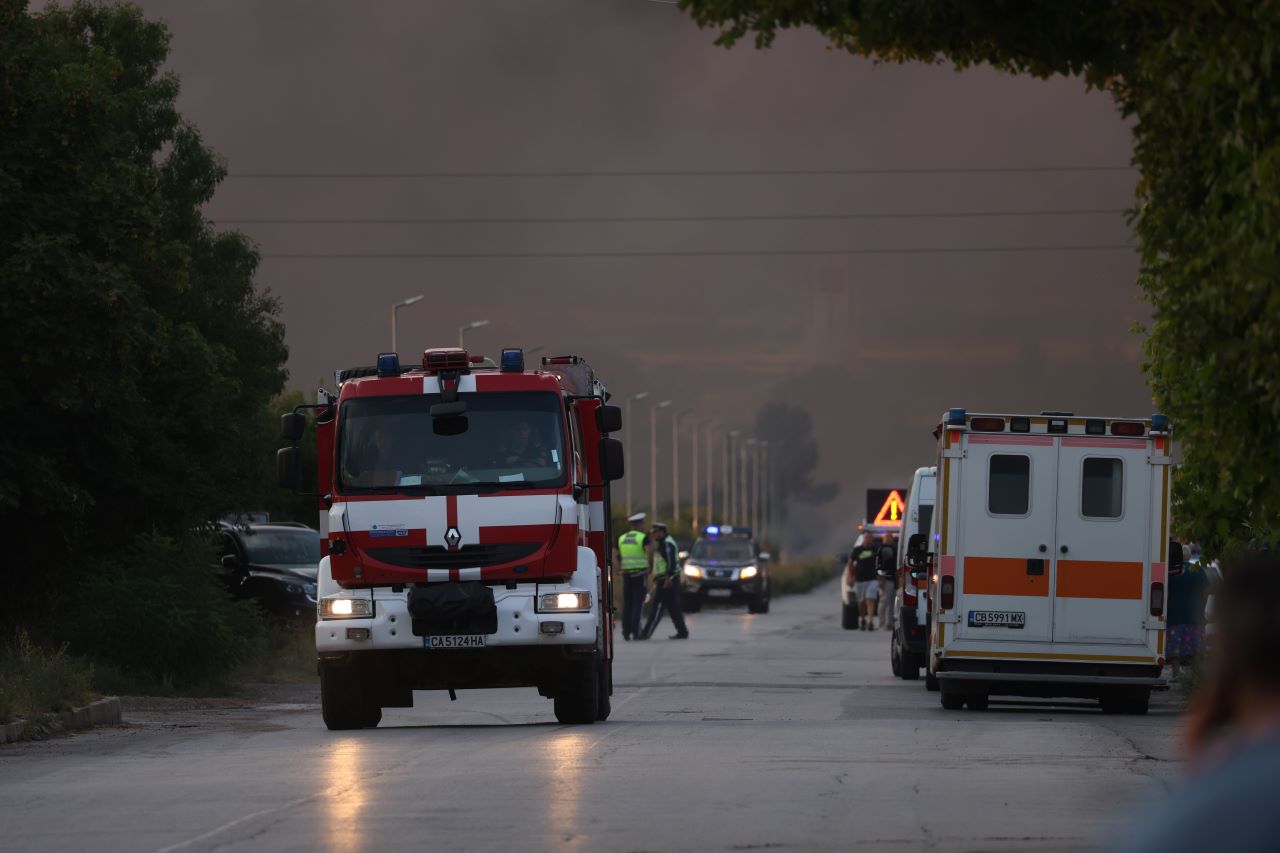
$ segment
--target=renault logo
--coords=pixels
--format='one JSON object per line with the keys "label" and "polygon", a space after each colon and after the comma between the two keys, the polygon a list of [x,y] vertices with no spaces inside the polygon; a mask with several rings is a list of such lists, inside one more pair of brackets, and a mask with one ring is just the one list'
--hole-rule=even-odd
{"label": "renault logo", "polygon": [[449,549],[455,549],[459,546],[462,537],[459,530],[455,527],[450,527],[445,535],[445,542]]}

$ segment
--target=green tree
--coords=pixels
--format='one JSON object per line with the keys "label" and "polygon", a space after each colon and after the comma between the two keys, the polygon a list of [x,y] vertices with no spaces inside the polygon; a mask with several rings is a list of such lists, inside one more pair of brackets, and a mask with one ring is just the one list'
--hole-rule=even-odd
{"label": "green tree", "polygon": [[818,463],[818,447],[813,435],[812,417],[804,408],[784,403],[766,403],[757,414],[753,432],[757,438],[768,442],[768,462],[773,480],[771,500],[776,501],[776,507],[783,512],[795,500],[811,504],[825,503],[835,496],[839,486],[830,482],[816,483],[813,478]]}
{"label": "green tree", "polygon": [[1175,488],[1176,525],[1182,534],[1202,542],[1210,553],[1280,533],[1280,219],[1280,4],[1230,0],[1086,0],[1070,3],[1041,0],[950,2],[946,0],[679,0],[698,25],[719,28],[718,43],[729,47],[750,34],[758,47],[767,47],[781,29],[813,26],[836,48],[881,61],[950,63],[958,68],[986,64],[1010,73],[1077,76],[1112,95],[1123,114],[1134,119],[1134,161],[1141,171],[1133,220],[1144,266],[1139,281],[1156,317],[1147,332],[1145,368],[1159,409],[1171,415],[1186,454]]}
{"label": "green tree", "polygon": [[0,329],[0,421],[0,518],[11,539],[4,569],[8,586],[0,622],[49,612],[55,598],[101,561],[117,560],[141,534],[180,535],[194,523],[240,505],[261,475],[262,413],[283,382],[286,353],[275,300],[253,286],[258,251],[240,234],[213,231],[201,212],[226,170],[176,109],[177,79],[162,70],[169,44],[169,32],[131,5],[76,4],[29,10],[26,0],[0,0]]}

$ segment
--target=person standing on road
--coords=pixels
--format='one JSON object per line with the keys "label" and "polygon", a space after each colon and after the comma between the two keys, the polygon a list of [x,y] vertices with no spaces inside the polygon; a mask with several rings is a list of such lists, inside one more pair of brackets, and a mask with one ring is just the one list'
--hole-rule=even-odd
{"label": "person standing on road", "polygon": [[623,640],[640,639],[641,617],[647,586],[647,580],[653,563],[653,545],[649,537],[642,531],[646,515],[642,511],[627,518],[632,529],[620,536],[614,550],[614,563],[620,566],[623,582],[623,613],[622,622]]}
{"label": "person standing on road", "polygon": [[895,600],[897,579],[897,543],[894,534],[887,534],[883,543],[878,551],[877,562],[877,570],[879,590],[879,617],[881,630],[888,630],[892,628],[896,615],[893,611],[893,604]]}
{"label": "person standing on road", "polygon": [[864,630],[873,630],[878,596],[878,586],[877,563],[881,541],[877,536],[864,540],[863,545],[854,553],[855,567],[855,594],[859,604],[860,612],[859,629]]}
{"label": "person standing on road", "polygon": [[651,531],[654,542],[653,553],[653,580],[655,591],[653,608],[642,635],[643,640],[649,638],[661,617],[664,608],[668,611],[677,633],[668,639],[687,639],[689,635],[683,615],[680,594],[678,553],[674,540],[668,536],[666,525],[660,522],[655,522]]}
{"label": "person standing on road", "polygon": [[1209,584],[1204,565],[1197,561],[1186,561],[1180,571],[1171,572],[1168,583],[1167,622],[1167,640],[1166,657],[1170,664],[1173,681],[1181,677],[1181,667],[1192,664],[1202,651],[1204,635],[1205,607]]}

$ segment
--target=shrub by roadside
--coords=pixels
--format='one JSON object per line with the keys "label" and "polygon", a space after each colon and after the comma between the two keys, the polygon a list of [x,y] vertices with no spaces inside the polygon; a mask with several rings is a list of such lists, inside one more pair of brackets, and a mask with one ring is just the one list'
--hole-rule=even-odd
{"label": "shrub by roadside", "polygon": [[797,594],[807,592],[836,576],[839,570],[829,557],[809,560],[774,563],[770,568],[773,595]]}
{"label": "shrub by roadside", "polygon": [[20,718],[31,719],[83,705],[91,699],[92,666],[69,653],[65,644],[53,649],[39,645],[33,641],[25,630],[19,630],[12,640],[0,647],[0,724]]}

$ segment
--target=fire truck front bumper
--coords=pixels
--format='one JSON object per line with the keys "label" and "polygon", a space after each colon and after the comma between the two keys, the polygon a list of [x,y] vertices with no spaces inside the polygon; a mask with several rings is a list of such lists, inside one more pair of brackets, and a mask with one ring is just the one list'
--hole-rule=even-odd
{"label": "fire truck front bumper", "polygon": [[[465,617],[454,622],[458,627],[443,631],[429,629],[420,619],[416,627],[411,605],[414,588],[395,593],[388,588],[360,591],[370,603],[355,608],[363,614],[371,606],[373,615],[327,619],[323,602],[316,626],[316,647],[322,657],[327,653],[417,649],[446,653],[451,650],[478,650],[491,647],[563,647],[564,652],[579,649],[590,653],[596,649],[600,620],[597,593],[574,584],[529,584],[521,584],[518,589],[494,588],[492,612],[482,612],[469,622]],[[550,609],[561,605],[566,609]]]}

